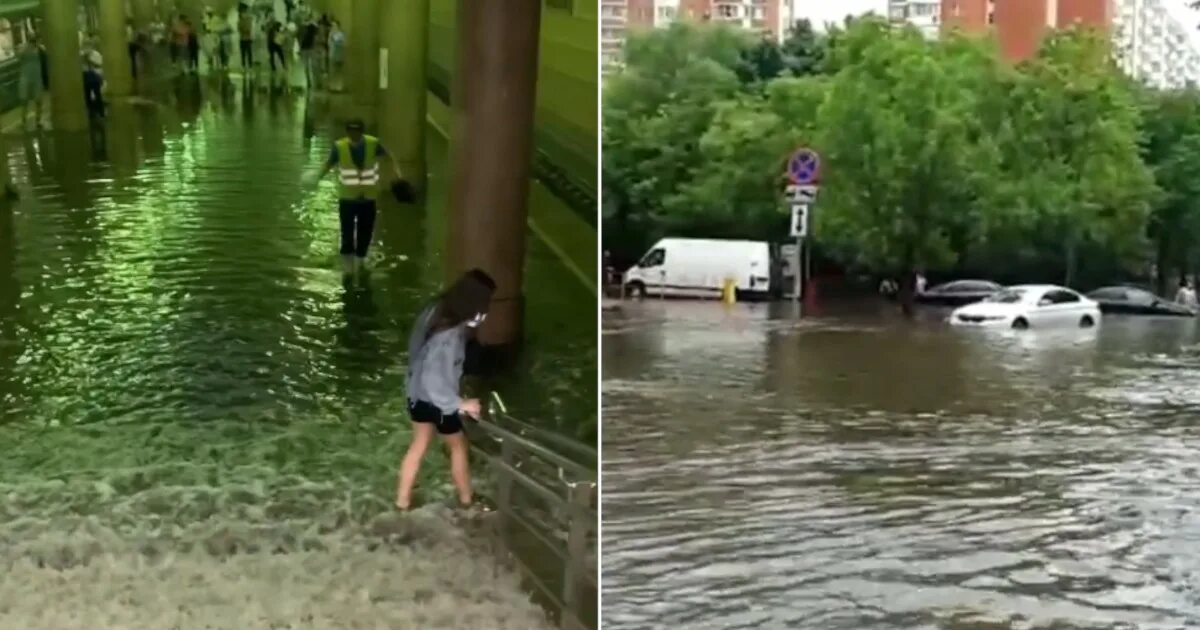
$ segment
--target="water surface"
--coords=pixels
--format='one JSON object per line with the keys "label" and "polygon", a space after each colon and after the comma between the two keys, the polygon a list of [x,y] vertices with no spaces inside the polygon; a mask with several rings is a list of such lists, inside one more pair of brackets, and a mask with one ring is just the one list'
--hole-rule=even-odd
{"label": "water surface", "polygon": [[821,629],[980,628],[1179,628],[1199,625],[1200,508],[1200,337],[1195,320],[1106,318],[1098,330],[1016,331],[952,330],[933,313],[908,323],[880,306],[827,307],[819,316],[797,319],[790,304],[723,307],[710,303],[648,301],[606,318],[603,340],[604,612],[605,628],[817,628]]}

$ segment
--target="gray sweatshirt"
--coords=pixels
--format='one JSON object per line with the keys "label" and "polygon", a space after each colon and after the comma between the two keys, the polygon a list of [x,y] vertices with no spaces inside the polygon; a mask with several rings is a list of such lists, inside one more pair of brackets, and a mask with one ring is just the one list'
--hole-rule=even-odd
{"label": "gray sweatshirt", "polygon": [[462,401],[459,395],[467,337],[467,328],[465,324],[451,329],[439,331],[426,339],[438,306],[434,304],[425,308],[418,317],[411,334],[409,344],[407,383],[407,398],[411,401],[423,401],[437,406],[445,416],[457,412]]}

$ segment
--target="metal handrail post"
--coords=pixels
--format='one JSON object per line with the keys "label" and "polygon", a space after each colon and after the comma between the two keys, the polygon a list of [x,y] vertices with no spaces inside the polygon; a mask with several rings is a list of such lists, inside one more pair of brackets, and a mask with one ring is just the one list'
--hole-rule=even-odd
{"label": "metal handrail post", "polygon": [[563,583],[563,605],[560,617],[562,630],[573,630],[578,626],[580,595],[579,583],[586,569],[587,535],[592,527],[587,518],[595,486],[590,483],[571,483],[568,487],[569,501],[567,506],[569,516],[568,525],[569,529]]}

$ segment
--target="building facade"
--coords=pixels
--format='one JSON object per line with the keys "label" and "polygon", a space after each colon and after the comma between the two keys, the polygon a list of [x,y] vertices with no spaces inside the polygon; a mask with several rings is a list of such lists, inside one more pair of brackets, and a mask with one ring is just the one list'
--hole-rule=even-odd
{"label": "building facade", "polygon": [[891,21],[899,23],[906,23],[916,27],[927,37],[933,39],[939,35],[941,27],[941,0],[888,0],[888,16]]}
{"label": "building facade", "polygon": [[603,67],[608,68],[619,62],[622,48],[629,30],[637,28],[661,28],[677,20],[687,20],[721,22],[759,32],[778,41],[786,37],[791,19],[792,0],[601,0],[601,47]]}
{"label": "building facade", "polygon": [[[1053,29],[1083,26],[1102,30],[1112,37],[1117,58],[1123,69],[1132,76],[1156,87],[1179,87],[1200,81],[1200,57],[1185,25],[1174,19],[1164,4],[1166,0],[941,0],[938,23],[942,29],[958,29],[974,33],[993,32],[1004,57],[1015,62],[1034,56],[1044,36]],[[929,28],[928,21],[910,19],[907,7],[915,3],[911,0],[891,0],[893,19],[911,23],[924,31]]]}
{"label": "building facade", "polygon": [[1163,4],[1163,0],[1117,0],[1114,18],[1115,41],[1122,68],[1130,75],[1152,86],[1163,88],[1176,88],[1200,83],[1200,56],[1191,38],[1189,27],[1173,17]]}

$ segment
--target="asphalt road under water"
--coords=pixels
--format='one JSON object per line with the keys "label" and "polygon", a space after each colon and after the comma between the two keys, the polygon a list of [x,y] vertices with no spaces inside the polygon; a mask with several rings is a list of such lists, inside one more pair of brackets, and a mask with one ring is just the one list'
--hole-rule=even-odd
{"label": "asphalt road under water", "polygon": [[1098,330],[1027,331],[952,330],[934,316],[907,323],[885,309],[855,307],[798,320],[790,305],[740,305],[728,311],[717,304],[649,301],[606,317],[603,341],[603,604],[605,628],[812,628],[816,629],[983,628],[1179,628],[1200,626],[1200,458],[1200,328],[1195,320],[1107,317]]}
{"label": "asphalt road under water", "polygon": [[[444,280],[440,260],[445,238],[446,165],[444,140],[430,132],[431,195],[425,208],[383,204],[367,277],[344,285],[337,254],[336,190],[331,178],[314,190],[300,185],[302,173],[327,157],[337,118],[326,102],[183,77],[156,94],[157,105],[112,109],[103,134],[35,134],[4,137],[23,201],[0,212],[0,576],[0,627],[51,628],[202,627],[374,627],[536,627],[543,621],[511,577],[479,557],[433,507],[407,521],[392,514],[395,470],[408,436],[402,384],[410,322]],[[498,384],[515,416],[577,435],[595,431],[595,298],[531,235],[527,271],[529,348],[516,374]],[[419,482],[424,500],[434,503],[450,493],[443,458],[434,452]],[[82,603],[70,611],[54,605],[65,597]]]}

